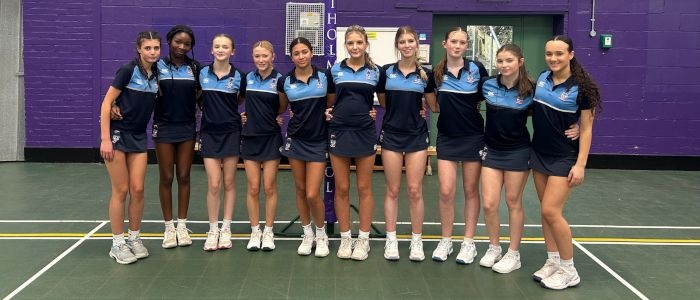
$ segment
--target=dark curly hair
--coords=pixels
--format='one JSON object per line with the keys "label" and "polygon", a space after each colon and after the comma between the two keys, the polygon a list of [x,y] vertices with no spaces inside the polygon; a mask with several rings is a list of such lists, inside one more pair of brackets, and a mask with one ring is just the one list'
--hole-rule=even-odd
{"label": "dark curly hair", "polygon": [[[592,115],[594,116],[598,113],[602,112],[601,98],[598,87],[588,72],[586,72],[581,64],[577,60],[575,56],[570,62],[571,75],[575,83],[579,88],[579,93],[589,101],[592,109]],[[567,44],[567,50],[570,54],[573,50],[573,41],[568,36],[562,35],[556,35],[547,41],[561,41]]]}

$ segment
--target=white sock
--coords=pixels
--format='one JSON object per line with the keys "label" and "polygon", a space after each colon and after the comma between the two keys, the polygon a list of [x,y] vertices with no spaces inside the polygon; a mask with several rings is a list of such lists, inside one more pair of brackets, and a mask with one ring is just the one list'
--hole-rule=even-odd
{"label": "white sock", "polygon": [[369,239],[369,231],[363,231],[361,230],[360,229],[358,238],[363,239]]}
{"label": "white sock", "polygon": [[164,221],[165,227],[166,232],[168,230],[173,230],[175,229],[173,220],[172,219],[168,221]]}
{"label": "white sock", "polygon": [[266,226],[265,225],[264,232],[272,232],[273,228],[274,227],[270,227]]}
{"label": "white sock", "polygon": [[561,267],[566,269],[569,270],[574,268],[574,265],[573,258],[567,260],[561,259],[560,261],[560,265]]}
{"label": "white sock", "polygon": [[412,231],[412,241],[421,241],[422,239],[422,233],[413,233]]}
{"label": "white sock", "polygon": [[123,233],[119,234],[113,234],[113,242],[112,246],[118,246],[126,243],[125,242],[125,241]]}
{"label": "white sock", "polygon": [[515,257],[519,257],[519,250],[513,250],[509,248],[508,249],[508,253],[512,253],[510,254],[517,256]]}
{"label": "white sock", "polygon": [[547,254],[548,258],[553,260],[559,263],[560,259],[560,256],[558,251],[554,251],[556,252],[547,252]]}
{"label": "white sock", "polygon": [[182,229],[186,228],[186,223],[187,219],[186,218],[184,219],[179,219],[178,217],[177,226],[178,229]]}
{"label": "white sock", "polygon": [[139,238],[140,230],[132,231],[133,230],[128,230],[128,240],[132,241],[137,239]]}
{"label": "white sock", "polygon": [[219,230],[218,226],[218,222],[212,222],[214,223],[209,223],[209,227],[210,227],[209,231],[212,232],[218,232]]}
{"label": "white sock", "polygon": [[490,248],[497,249],[500,253],[502,250],[502,249],[500,245],[500,244],[495,245],[491,244],[489,244],[489,248],[492,249]]}
{"label": "white sock", "polygon": [[387,240],[391,240],[393,241],[397,239],[396,236],[396,231],[392,231],[392,232],[387,231],[386,234],[386,236]]}
{"label": "white sock", "polygon": [[221,227],[222,230],[226,230],[230,231],[231,223],[232,221],[227,219],[223,219],[223,223]]}
{"label": "white sock", "polygon": [[321,227],[316,227],[316,236],[319,237],[323,237],[327,236],[325,230],[325,225]]}
{"label": "white sock", "polygon": [[442,241],[450,242],[451,244],[452,240],[451,237],[442,237],[441,240]]}
{"label": "white sock", "polygon": [[312,230],[311,223],[302,226],[303,232],[305,236],[313,237],[314,235],[313,228]]}
{"label": "white sock", "polygon": [[260,229],[259,225],[253,226],[251,224],[251,231],[252,233],[259,232],[260,230]]}
{"label": "white sock", "polygon": [[465,237],[464,236],[463,241],[466,244],[474,244],[474,242],[473,238],[469,238]]}
{"label": "white sock", "polygon": [[341,232],[340,233],[341,238],[352,238],[350,229],[349,231]]}

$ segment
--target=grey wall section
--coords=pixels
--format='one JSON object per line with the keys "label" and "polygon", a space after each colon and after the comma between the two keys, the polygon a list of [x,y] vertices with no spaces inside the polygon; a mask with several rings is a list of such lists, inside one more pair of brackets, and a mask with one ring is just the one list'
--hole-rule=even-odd
{"label": "grey wall section", "polygon": [[24,146],[25,142],[24,129],[23,70],[21,53],[22,41],[21,37],[22,11],[22,0],[0,0],[0,65],[3,66],[0,71],[0,161],[15,161],[24,159]]}

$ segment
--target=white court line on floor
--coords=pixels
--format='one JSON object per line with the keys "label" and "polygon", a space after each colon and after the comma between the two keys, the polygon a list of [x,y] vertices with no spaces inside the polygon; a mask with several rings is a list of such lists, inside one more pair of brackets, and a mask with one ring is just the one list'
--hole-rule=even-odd
{"label": "white court line on floor", "polygon": [[98,225],[82,238],[75,243],[44,267],[27,280],[2,300],[7,300],[11,299],[15,296],[30,284],[51,268],[57,263],[71,252],[89,238],[93,234],[99,230],[109,222],[105,221]]}
{"label": "white court line on floor", "polygon": [[616,279],[620,282],[635,294],[641,299],[646,300],[650,299],[647,297],[628,282],[598,258],[579,243],[574,240],[573,243],[574,245],[586,254],[594,261],[597,263],[604,269],[608,272]]}
{"label": "white court line on floor", "polygon": [[[633,225],[606,225],[602,224],[598,225],[590,224],[570,224],[570,228],[602,228],[625,229],[667,229],[690,230],[700,230],[700,226],[664,226],[642,225],[637,226]],[[0,223],[94,223],[109,222],[108,220],[0,220]],[[208,224],[208,221],[200,220],[188,220],[187,223],[200,224]],[[163,223],[163,220],[143,220],[142,223]],[[528,227],[540,228],[541,224],[526,224],[523,226]],[[233,224],[248,224],[250,221],[232,221]],[[424,222],[423,225],[442,225],[438,222]],[[292,221],[275,221],[274,224],[287,224]],[[410,225],[410,222],[401,221],[396,223],[399,225]],[[378,225],[382,225],[386,222],[380,221],[374,221],[373,224]],[[465,223],[455,222],[454,226],[464,226]],[[485,223],[477,223],[478,226],[485,227]],[[508,227],[508,224],[500,224],[501,227]],[[354,221],[353,224],[359,224],[359,221]],[[265,223],[264,219],[258,222]],[[298,220],[293,223],[300,223]]]}

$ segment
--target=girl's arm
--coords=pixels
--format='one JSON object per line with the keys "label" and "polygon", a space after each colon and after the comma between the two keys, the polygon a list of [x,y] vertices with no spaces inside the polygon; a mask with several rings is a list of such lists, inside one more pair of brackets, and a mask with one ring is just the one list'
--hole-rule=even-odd
{"label": "girl's arm", "polygon": [[429,93],[425,93],[424,96],[426,102],[432,113],[439,113],[440,109],[436,99],[436,94],[433,92]]}
{"label": "girl's arm", "polygon": [[112,104],[117,98],[122,91],[112,86],[110,86],[105,96],[101,105],[100,114],[100,136],[101,140],[100,147],[100,153],[102,157],[105,161],[111,161],[114,157],[114,150],[112,144],[110,133],[110,116]]}
{"label": "girl's arm", "polygon": [[279,103],[279,107],[278,114],[280,114],[286,111],[288,106],[288,99],[285,93],[280,93],[278,92]]}
{"label": "girl's arm", "polygon": [[591,109],[581,110],[580,123],[579,152],[576,163],[571,169],[568,176],[569,186],[572,187],[579,185],[583,182],[587,160],[592,140],[592,125],[594,118],[591,112]]}

